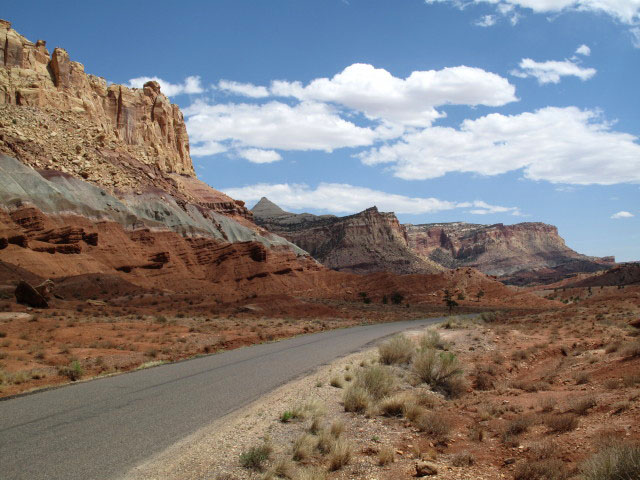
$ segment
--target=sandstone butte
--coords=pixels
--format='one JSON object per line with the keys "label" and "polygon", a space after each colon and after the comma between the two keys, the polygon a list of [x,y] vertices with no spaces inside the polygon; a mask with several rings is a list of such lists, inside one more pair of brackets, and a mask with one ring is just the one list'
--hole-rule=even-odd
{"label": "sandstone butte", "polygon": [[[443,289],[459,292],[469,300],[483,290],[483,305],[541,307],[541,303],[556,304],[526,292],[517,292],[472,267],[446,271],[428,258],[408,254],[409,238],[391,216],[372,210],[368,214],[372,223],[380,215],[387,215],[379,226],[380,233],[400,243],[391,249],[386,264],[409,264],[412,275],[398,275],[387,272],[364,275],[334,271],[320,264],[301,248],[255,224],[246,206],[196,179],[189,152],[189,141],[181,111],[163,95],[157,82],[148,82],[140,89],[108,84],[104,79],[89,74],[60,47],[49,53],[43,40],[32,43],[12,29],[10,23],[0,19],[0,250],[0,284],[14,284],[25,279],[35,284],[51,277],[58,284],[75,285],[74,297],[101,295],[94,282],[104,282],[124,291],[131,285],[156,291],[199,293],[222,304],[275,295],[302,298],[323,298],[355,301],[363,290],[376,299],[397,291],[409,302],[442,305]],[[388,241],[379,252],[385,258]]]}
{"label": "sandstone butte", "polygon": [[285,211],[266,198],[262,199],[251,209],[256,223],[298,245],[323,264],[335,270],[362,273],[389,271],[399,274],[420,273],[433,273],[452,268],[473,267],[489,275],[498,276],[502,282],[524,285],[538,282],[547,283],[580,273],[595,272],[609,268],[615,263],[612,257],[599,258],[582,255],[567,247],[556,227],[536,222],[529,222],[512,225],[482,225],[459,222],[417,225],[401,224],[393,213],[379,212],[376,206],[354,215],[339,217],[328,215],[297,214]]}

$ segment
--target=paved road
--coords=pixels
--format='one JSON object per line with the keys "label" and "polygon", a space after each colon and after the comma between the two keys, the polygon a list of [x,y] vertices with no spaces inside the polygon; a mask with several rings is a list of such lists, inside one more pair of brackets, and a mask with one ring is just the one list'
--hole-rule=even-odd
{"label": "paved road", "polygon": [[358,350],[383,337],[409,328],[427,325],[442,319],[420,320],[355,327],[302,336],[274,343],[258,345],[182,362],[79,384],[0,402],[0,480],[26,479],[103,480],[121,477],[131,468],[214,420],[243,406],[281,385],[338,357]]}

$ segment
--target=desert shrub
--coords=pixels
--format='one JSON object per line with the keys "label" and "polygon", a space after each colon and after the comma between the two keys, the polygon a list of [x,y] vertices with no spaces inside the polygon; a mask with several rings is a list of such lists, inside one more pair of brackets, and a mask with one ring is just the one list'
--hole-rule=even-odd
{"label": "desert shrub", "polygon": [[460,393],[459,390],[462,371],[456,356],[452,353],[446,352],[437,352],[433,349],[428,349],[420,352],[415,356],[412,365],[413,372],[421,381],[430,385],[434,390],[438,390],[450,396],[454,396]]}
{"label": "desert shrub", "polygon": [[472,466],[475,462],[475,457],[469,452],[459,452],[452,457],[452,465],[457,467],[461,467]]}
{"label": "desert shrub", "polygon": [[378,452],[378,465],[383,466],[395,462],[395,454],[393,449],[387,446],[383,446]]}
{"label": "desert shrub", "polygon": [[352,449],[350,444],[344,440],[338,439],[334,444],[329,454],[329,471],[335,471],[340,469],[349,463],[352,453]]}
{"label": "desert shrub", "polygon": [[620,387],[620,383],[618,379],[616,378],[609,378],[604,381],[604,387],[611,390],[616,389]]}
{"label": "desert shrub", "polygon": [[387,365],[398,364],[408,364],[411,360],[414,349],[412,342],[404,335],[400,334],[393,337],[389,340],[379,345],[378,347],[380,362]]}
{"label": "desert shrub", "polygon": [[393,292],[390,297],[391,301],[394,305],[398,305],[401,304],[404,299],[404,297],[401,293],[396,291],[397,292]]}
{"label": "desert shrub", "polygon": [[419,349],[424,350],[431,349],[446,350],[449,346],[447,342],[443,341],[440,335],[437,331],[433,330],[429,330],[419,338]]}
{"label": "desert shrub", "polygon": [[315,449],[318,444],[318,440],[315,436],[308,434],[304,434],[295,441],[293,445],[292,458],[297,461],[303,461],[311,457]]}
{"label": "desert shrub", "polygon": [[477,424],[473,424],[475,425],[471,426],[469,431],[468,438],[473,441],[478,442],[482,442],[485,436],[485,434],[484,430],[482,426]]}
{"label": "desert shrub", "polygon": [[396,382],[394,375],[388,367],[380,366],[372,366],[358,370],[356,377],[355,385],[364,389],[373,399],[378,400],[392,393],[393,389],[395,388]]}
{"label": "desert shrub", "polygon": [[585,396],[587,397],[578,398],[572,401],[569,407],[569,411],[574,413],[578,415],[586,415],[589,409],[593,408],[597,404],[596,399],[592,396]]}
{"label": "desert shrub", "polygon": [[579,423],[577,415],[570,413],[564,413],[566,414],[552,415],[548,415],[544,421],[545,426],[553,432],[560,433],[571,431],[576,429]]}
{"label": "desert shrub", "polygon": [[552,412],[556,406],[557,402],[556,398],[547,396],[548,397],[544,397],[540,400],[538,404],[541,412],[546,413]]}
{"label": "desert shrub", "polygon": [[543,441],[535,443],[530,447],[531,456],[536,460],[544,460],[552,458],[558,454],[558,446],[553,442],[549,440],[543,440]]}
{"label": "desert shrub", "polygon": [[482,371],[478,371],[475,378],[474,387],[477,390],[485,391],[494,389],[494,382],[492,377],[489,373]]}
{"label": "desert shrub", "polygon": [[451,422],[445,416],[440,413],[426,411],[416,419],[414,423],[419,430],[433,437],[439,441],[446,441],[452,428]]}
{"label": "desert shrub", "polygon": [[363,388],[357,385],[351,385],[346,390],[343,397],[344,409],[348,412],[357,412],[361,413],[367,410],[371,403],[371,399],[367,391]]}
{"label": "desert shrub", "polygon": [[71,381],[75,381],[81,378],[84,372],[82,367],[78,360],[74,361],[68,366],[59,367],[57,372],[61,375],[68,377]]}
{"label": "desert shrub", "polygon": [[394,417],[398,417],[404,415],[405,408],[410,399],[406,394],[401,393],[382,399],[378,406],[380,413],[385,416]]}
{"label": "desert shrub", "polygon": [[577,385],[587,384],[590,380],[590,376],[588,372],[580,372],[575,375],[575,380]]}
{"label": "desert shrub", "polygon": [[336,388],[343,388],[343,383],[341,378],[337,376],[333,376],[330,381],[330,385]]}
{"label": "desert shrub", "polygon": [[269,459],[272,452],[272,447],[265,442],[264,444],[252,447],[248,450],[241,453],[239,458],[240,464],[242,467],[253,470],[262,470],[265,462]]}
{"label": "desert shrub", "polygon": [[631,403],[627,401],[621,401],[614,403],[612,406],[612,414],[617,415],[618,415],[626,411],[631,407]]}
{"label": "desert shrub", "polygon": [[407,402],[404,406],[403,414],[409,421],[414,422],[422,415],[426,412],[426,409],[416,403],[412,402]]}
{"label": "desert shrub", "polygon": [[530,416],[521,415],[507,422],[504,429],[504,433],[508,435],[519,435],[527,431],[530,426],[532,425],[533,421]]}
{"label": "desert shrub", "polygon": [[544,459],[546,460],[530,461],[525,461],[518,464],[515,469],[514,474],[514,480],[562,480],[568,477],[562,461],[557,459]]}
{"label": "desert shrub", "polygon": [[621,346],[621,341],[619,340],[614,340],[612,341],[606,345],[605,349],[605,353],[609,354],[617,352]]}
{"label": "desert shrub", "polygon": [[640,341],[636,340],[636,341],[630,343],[624,346],[622,351],[622,355],[626,358],[636,358],[640,357]]}
{"label": "desert shrub", "polygon": [[638,445],[617,443],[602,450],[583,462],[580,468],[582,479],[587,480],[628,480],[640,478],[640,446]]}

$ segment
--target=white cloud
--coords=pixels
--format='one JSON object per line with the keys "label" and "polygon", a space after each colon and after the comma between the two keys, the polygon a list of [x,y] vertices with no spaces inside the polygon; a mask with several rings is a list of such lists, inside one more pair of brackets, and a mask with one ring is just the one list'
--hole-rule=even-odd
{"label": "white cloud", "polygon": [[274,101],[259,105],[242,103],[218,104],[209,104],[201,100],[197,100],[183,111],[187,119],[187,127],[192,144],[197,148],[210,142],[230,142],[237,147],[253,147],[263,149],[302,150],[322,150],[330,152],[337,148],[347,147],[370,146],[383,133],[369,128],[360,127],[343,119],[329,105],[313,102],[303,102],[294,106]]}
{"label": "white cloud", "polygon": [[563,76],[575,76],[584,81],[588,80],[595,75],[597,71],[592,68],[583,68],[570,60],[537,62],[529,58],[523,58],[519,64],[520,70],[513,70],[511,74],[520,78],[535,77],[540,84],[553,83],[558,84]]}
{"label": "white cloud", "polygon": [[276,162],[282,160],[282,156],[273,150],[264,150],[252,148],[247,149],[239,150],[238,155],[250,161],[250,162],[259,164]]}
{"label": "white cloud", "polygon": [[636,48],[640,48],[640,27],[634,27],[629,30],[631,37],[633,46]]}
{"label": "white cloud", "polygon": [[484,27],[488,27],[492,26],[496,24],[496,17],[493,15],[485,15],[473,23],[477,26]]}
{"label": "white cloud", "polygon": [[612,215],[610,218],[615,219],[631,218],[635,215],[630,212],[626,211],[621,211]]}
{"label": "white cloud", "polygon": [[640,183],[640,145],[633,135],[612,131],[611,124],[603,120],[598,112],[570,107],[564,108],[548,107],[537,111],[510,116],[495,113],[473,120],[465,120],[458,129],[446,127],[433,127],[405,134],[400,141],[364,152],[357,155],[366,165],[389,164],[396,177],[419,180],[440,177],[450,172],[465,172],[486,175],[496,175],[524,168],[525,178],[565,184],[593,184]]}
{"label": "white cloud", "polygon": [[452,104],[473,106],[477,105],[500,106],[518,100],[515,96],[515,87],[506,79],[496,74],[477,68],[462,66],[426,71],[414,71],[405,79],[396,77],[384,69],[376,68],[368,64],[352,64],[331,78],[317,78],[304,87],[301,82],[276,81],[272,82],[271,91],[275,96],[293,97],[303,101],[314,101],[334,103],[364,113],[369,119],[380,120],[394,124],[424,127],[443,116],[435,107]]}
{"label": "white cloud", "polygon": [[269,184],[263,183],[237,188],[225,188],[224,192],[234,198],[241,199],[249,203],[254,202],[265,196],[282,208],[291,210],[318,209],[337,214],[345,214],[358,212],[375,205],[382,211],[392,211],[399,214],[425,214],[460,208],[477,208],[469,212],[482,214],[493,213],[508,213],[516,215],[521,214],[516,207],[506,207],[490,205],[483,201],[463,202],[455,202],[440,200],[435,198],[411,197],[346,184],[330,183],[321,183],[314,189],[305,184]]}
{"label": "white cloud", "polygon": [[576,49],[575,53],[581,55],[586,56],[590,56],[591,52],[591,51],[590,47],[584,44],[582,44]]}
{"label": "white cloud", "polygon": [[243,83],[225,80],[220,80],[218,83],[217,88],[223,91],[242,96],[253,98],[264,98],[270,96],[268,89],[263,86],[259,86],[249,83]]}
{"label": "white cloud", "polygon": [[568,11],[579,11],[595,13],[604,13],[623,23],[632,24],[640,20],[640,0],[470,0],[466,1],[460,0],[425,0],[426,4],[439,3],[450,3],[459,8],[463,8],[472,3],[488,3],[494,5],[501,12],[512,7],[518,7],[522,9],[529,9],[536,13],[556,13]]}
{"label": "white cloud", "polygon": [[217,142],[213,141],[206,141],[196,145],[192,141],[190,148],[190,155],[194,157],[214,155],[220,153],[224,152],[228,150],[225,146]]}
{"label": "white cloud", "polygon": [[142,88],[145,83],[149,81],[155,81],[159,83],[161,87],[161,92],[170,97],[182,94],[199,94],[204,92],[204,88],[202,87],[200,77],[198,76],[192,76],[186,77],[183,83],[179,84],[173,84],[157,77],[147,77],[146,76],[134,78],[129,80],[128,85],[131,88]]}

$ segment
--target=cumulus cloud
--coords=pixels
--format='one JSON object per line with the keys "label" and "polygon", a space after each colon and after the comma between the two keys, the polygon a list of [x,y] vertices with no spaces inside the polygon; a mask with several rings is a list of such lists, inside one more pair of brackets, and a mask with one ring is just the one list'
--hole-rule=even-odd
{"label": "cumulus cloud", "polygon": [[496,24],[496,17],[493,15],[484,15],[475,22],[473,23],[477,26],[484,27],[490,27]]}
{"label": "cumulus cloud", "polygon": [[358,63],[349,66],[331,78],[317,78],[305,86],[301,82],[273,81],[270,91],[276,96],[293,97],[303,101],[327,102],[340,105],[363,113],[370,119],[408,126],[428,126],[435,120],[443,116],[435,107],[446,105],[471,105],[501,106],[517,100],[514,86],[506,79],[496,74],[477,68],[462,66],[426,71],[414,71],[406,79],[396,77],[384,69],[376,68],[371,65]]}
{"label": "cumulus cloud", "polygon": [[227,147],[218,142],[212,141],[207,141],[197,144],[191,144],[190,149],[190,155],[194,157],[206,156],[213,155],[227,151],[228,149]]}
{"label": "cumulus cloud", "polygon": [[590,56],[591,52],[591,48],[584,44],[582,44],[576,49],[575,53],[581,55],[586,56]]}
{"label": "cumulus cloud", "polygon": [[463,8],[470,4],[488,3],[496,6],[499,12],[515,8],[527,9],[531,10],[535,13],[557,13],[569,11],[579,11],[595,13],[604,13],[623,23],[632,24],[640,20],[640,0],[425,0],[426,4],[441,3],[450,3],[459,8]]}
{"label": "cumulus cloud", "polygon": [[522,78],[535,77],[540,84],[554,83],[558,84],[563,76],[575,76],[584,81],[588,80],[595,75],[597,71],[592,68],[583,68],[570,60],[537,62],[529,58],[523,58],[519,64],[520,70],[515,70],[511,71],[512,75]]}
{"label": "cumulus cloud", "polygon": [[610,218],[615,219],[631,218],[635,215],[630,212],[626,211],[621,211],[612,215]]}
{"label": "cumulus cloud", "polygon": [[273,150],[264,150],[252,148],[247,149],[239,150],[238,155],[248,160],[253,163],[263,164],[264,163],[271,163],[283,160],[280,154]]}
{"label": "cumulus cloud", "polygon": [[183,83],[177,84],[173,84],[158,77],[149,77],[143,76],[135,78],[129,80],[128,85],[131,88],[142,88],[145,83],[149,81],[155,81],[160,84],[162,93],[170,97],[182,94],[199,94],[204,92],[204,89],[201,84],[201,80],[199,76],[192,76],[186,77]]}
{"label": "cumulus cloud", "polygon": [[264,98],[270,96],[268,89],[263,86],[259,86],[249,83],[243,83],[226,80],[220,80],[217,85],[217,89],[233,94],[253,98]]}
{"label": "cumulus cloud", "polygon": [[302,150],[321,150],[330,152],[337,148],[367,146],[371,145],[382,133],[370,128],[360,127],[342,118],[328,105],[315,102],[302,102],[294,106],[274,101],[259,105],[243,103],[211,104],[199,99],[184,110],[191,142],[196,149],[211,142],[230,142],[238,147],[251,147],[263,149]]}
{"label": "cumulus cloud", "polygon": [[459,128],[433,127],[405,134],[399,141],[368,150],[357,155],[366,165],[388,164],[398,178],[420,180],[440,177],[450,172],[465,172],[483,175],[497,175],[523,168],[525,178],[565,184],[597,184],[640,183],[640,145],[637,137],[629,134],[612,131],[611,124],[603,120],[599,112],[571,107],[564,108],[548,107],[537,111],[508,116],[495,113],[473,120],[465,120]]}
{"label": "cumulus cloud", "polygon": [[329,183],[320,183],[315,189],[305,184],[272,184],[262,183],[238,188],[227,188],[223,191],[232,197],[241,199],[249,203],[257,201],[264,196],[283,208],[291,210],[317,209],[320,207],[327,212],[339,214],[345,214],[358,212],[375,205],[382,211],[392,211],[399,214],[426,214],[461,208],[473,208],[470,213],[484,214],[491,213],[507,213],[519,216],[520,212],[516,207],[493,206],[482,201],[462,202],[447,201],[434,198],[416,197],[410,197],[347,184]]}

